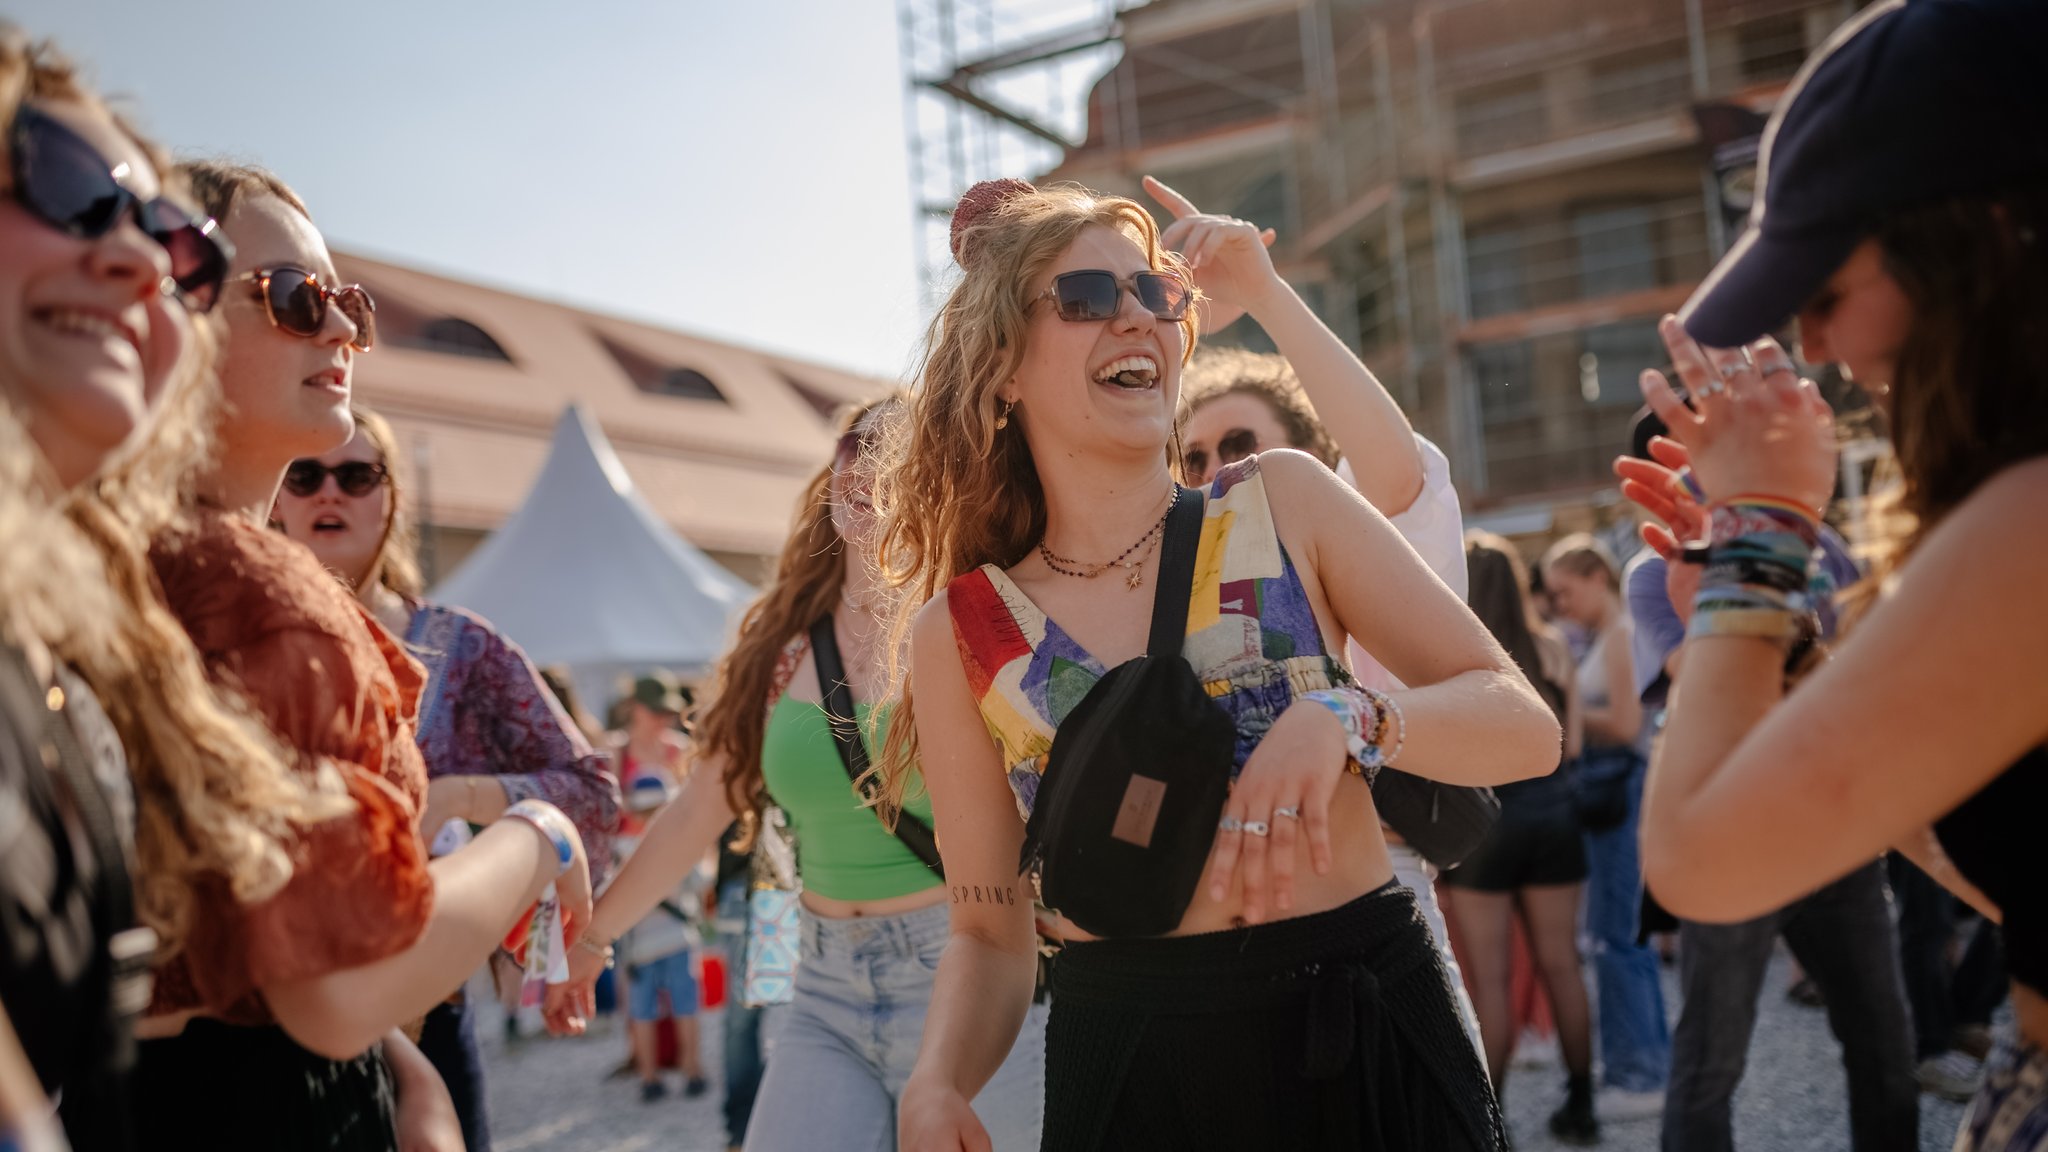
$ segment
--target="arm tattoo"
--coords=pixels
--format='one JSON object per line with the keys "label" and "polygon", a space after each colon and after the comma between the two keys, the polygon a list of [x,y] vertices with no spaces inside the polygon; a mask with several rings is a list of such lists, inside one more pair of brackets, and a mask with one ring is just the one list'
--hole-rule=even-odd
{"label": "arm tattoo", "polygon": [[1010,885],[950,885],[951,900],[953,904],[989,904],[1005,906],[1015,905],[1018,899],[1015,887]]}

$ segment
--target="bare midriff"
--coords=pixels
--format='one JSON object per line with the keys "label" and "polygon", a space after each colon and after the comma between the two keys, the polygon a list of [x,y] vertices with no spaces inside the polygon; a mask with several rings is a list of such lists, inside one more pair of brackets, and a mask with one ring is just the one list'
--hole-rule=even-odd
{"label": "bare midriff", "polygon": [[930,887],[919,891],[886,898],[861,901],[836,899],[805,889],[799,897],[805,910],[819,917],[830,919],[880,918],[902,915],[941,903],[945,898],[945,885],[936,883]]}
{"label": "bare midriff", "polygon": [[[1332,867],[1328,874],[1317,875],[1312,865],[1305,828],[1297,827],[1294,847],[1293,898],[1290,908],[1277,909],[1270,893],[1270,857],[1268,864],[1268,892],[1262,903],[1261,923],[1332,911],[1386,884],[1395,875],[1369,788],[1362,778],[1346,775],[1332,797],[1329,813]],[[1237,866],[1239,881],[1226,900],[1216,901],[1210,894],[1214,855],[1195,896],[1172,936],[1189,936],[1244,927],[1243,860]],[[1074,943],[1094,939],[1063,919],[1061,937]]]}

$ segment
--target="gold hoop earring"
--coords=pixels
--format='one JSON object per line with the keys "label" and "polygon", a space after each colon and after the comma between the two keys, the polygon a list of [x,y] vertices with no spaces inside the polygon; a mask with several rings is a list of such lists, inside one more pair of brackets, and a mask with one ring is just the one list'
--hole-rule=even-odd
{"label": "gold hoop earring", "polygon": [[1011,412],[1016,408],[1016,401],[1009,401],[999,414],[995,422],[995,429],[1002,430],[1009,426]]}

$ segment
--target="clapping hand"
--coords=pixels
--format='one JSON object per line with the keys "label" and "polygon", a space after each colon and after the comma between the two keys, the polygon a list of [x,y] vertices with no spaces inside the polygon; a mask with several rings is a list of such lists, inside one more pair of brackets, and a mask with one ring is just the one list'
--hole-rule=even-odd
{"label": "clapping hand", "polygon": [[1658,371],[1644,372],[1641,382],[1643,396],[1684,451],[1700,487],[1714,499],[1763,496],[1786,500],[1818,513],[1832,496],[1836,474],[1836,449],[1832,412],[1812,381],[1800,377],[1789,354],[1769,336],[1737,349],[1707,349],[1692,341],[1675,317],[1666,316],[1659,329],[1693,404],[1688,408]]}

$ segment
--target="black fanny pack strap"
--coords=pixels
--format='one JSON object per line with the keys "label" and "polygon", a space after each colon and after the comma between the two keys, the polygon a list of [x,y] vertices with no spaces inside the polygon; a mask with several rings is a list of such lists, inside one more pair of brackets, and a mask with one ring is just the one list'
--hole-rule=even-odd
{"label": "black fanny pack strap", "polygon": [[[843,767],[865,801],[873,805],[879,798],[880,783],[868,774],[869,759],[836,640],[833,617],[829,612],[813,623],[810,629],[811,646],[826,711]],[[945,875],[933,830],[909,811],[899,812],[893,833],[921,862],[939,876]]]}
{"label": "black fanny pack strap", "polygon": [[1149,636],[1146,651],[1151,656],[1180,655],[1185,645],[1185,631],[1206,499],[1201,489],[1177,487],[1175,501],[1167,516],[1161,547],[1161,556]]}

